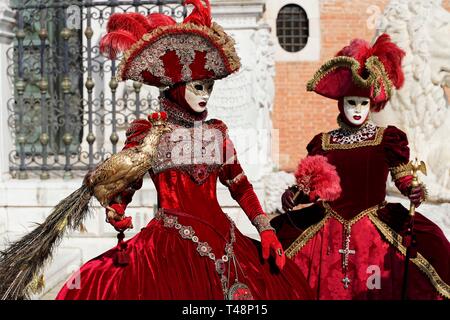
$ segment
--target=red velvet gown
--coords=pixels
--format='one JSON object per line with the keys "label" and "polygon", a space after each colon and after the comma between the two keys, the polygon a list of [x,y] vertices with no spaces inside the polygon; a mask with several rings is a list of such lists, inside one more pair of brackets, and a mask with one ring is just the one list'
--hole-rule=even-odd
{"label": "red velvet gown", "polygon": [[[403,280],[405,249],[402,243],[402,237],[405,233],[408,210],[398,203],[385,203],[387,177],[390,169],[395,168],[409,162],[409,152],[406,134],[394,127],[381,128],[373,126],[353,136],[339,129],[332,132],[316,135],[307,147],[309,155],[324,155],[336,168],[341,180],[342,194],[336,201],[329,203],[320,203],[274,218],[271,223],[277,230],[277,234],[287,254],[299,267],[309,282],[318,299],[400,299]],[[415,229],[419,254],[410,264],[410,272],[408,298],[413,299],[439,299],[443,296],[449,298],[450,260],[450,245],[442,231],[437,226],[418,212],[415,219]]]}
{"label": "red velvet gown", "polygon": [[[229,183],[243,170],[236,161],[230,161],[226,164],[175,164],[171,155],[180,141],[171,141],[170,134],[166,134],[162,137],[158,150],[158,159],[150,173],[158,193],[158,205],[163,215],[155,218],[135,236],[126,242],[126,251],[131,262],[125,266],[115,264],[118,248],[112,249],[91,260],[81,267],[79,274],[80,284],[76,286],[75,274],[59,292],[57,299],[224,299],[221,282],[214,261],[201,254],[202,246],[205,251],[214,253],[217,258],[225,254],[225,246],[230,239],[230,222],[219,205],[216,194],[216,184],[218,178],[229,187],[232,195],[251,219],[263,212],[250,183],[241,175],[240,183]],[[242,235],[236,228],[234,248],[237,263],[238,281],[247,285],[255,299],[312,299],[312,294],[306,281],[292,261],[287,262],[282,272],[278,272],[273,262],[262,261],[260,243]],[[126,148],[132,146],[144,136],[149,128],[147,120],[141,120],[136,122],[129,132]],[[226,133],[226,127],[221,121],[213,120],[202,123],[201,130],[216,129],[215,133]],[[142,184],[138,183],[131,191],[124,192],[118,200],[124,206],[131,201],[134,190],[139,189]],[[178,129],[181,137],[185,133],[192,137],[193,127],[187,128],[171,122],[172,133]],[[231,286],[236,278],[235,268],[231,267],[229,280]],[[224,149],[234,149],[226,134]]]}

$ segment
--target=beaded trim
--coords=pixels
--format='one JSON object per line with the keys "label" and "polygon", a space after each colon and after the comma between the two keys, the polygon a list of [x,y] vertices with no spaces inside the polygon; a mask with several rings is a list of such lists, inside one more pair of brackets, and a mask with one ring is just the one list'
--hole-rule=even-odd
{"label": "beaded trim", "polygon": [[[163,85],[173,85],[172,79],[165,75],[164,64],[161,58],[167,51],[171,50],[175,51],[180,58],[180,63],[182,63],[183,81],[188,82],[192,80],[188,61],[193,60],[192,56],[197,51],[207,51],[206,58],[205,69],[213,71],[215,76],[210,78],[220,79],[237,70],[241,67],[240,60],[235,49],[235,41],[225,33],[224,29],[214,21],[210,27],[197,25],[192,23],[173,25],[175,26],[162,26],[157,28],[151,32],[146,34],[129,49],[124,54],[118,68],[117,77],[119,81],[129,79],[143,82],[142,71],[147,70],[154,75],[159,78]],[[187,53],[181,54],[182,51]]]}
{"label": "beaded trim", "polygon": [[275,229],[271,226],[269,218],[264,214],[259,214],[259,215],[255,217],[252,221],[252,223],[256,228],[259,234],[260,233],[264,231],[269,230],[275,231]]}
{"label": "beaded trim", "polygon": [[357,143],[368,140],[372,140],[375,136],[377,131],[377,127],[372,122],[367,121],[362,125],[358,127],[354,128],[347,126],[338,116],[338,123],[341,128],[334,130],[329,133],[330,137],[330,142],[337,144],[348,144]]}
{"label": "beaded trim", "polygon": [[[164,227],[170,228],[174,228],[179,231],[179,233],[183,239],[190,240],[197,245],[196,250],[201,257],[207,257],[214,262],[215,268],[220,278],[223,293],[225,298],[229,298],[229,292],[234,288],[229,286],[229,275],[225,276],[226,267],[225,263],[233,261],[236,268],[236,264],[233,246],[236,240],[235,233],[235,223],[227,216],[230,222],[230,240],[226,244],[224,250],[226,253],[219,258],[212,252],[211,246],[206,242],[202,242],[195,234],[195,232],[191,226],[184,226],[178,222],[178,217],[165,214],[162,208],[156,212],[155,218],[163,222]],[[236,269],[235,280],[235,284],[245,285],[239,283],[238,280],[237,269]],[[230,268],[229,264],[228,268]]]}
{"label": "beaded trim", "polygon": [[[216,257],[212,250],[211,246],[206,242],[201,242],[191,226],[184,226],[178,222],[178,217],[170,215],[165,214],[163,209],[159,209],[154,217],[158,220],[162,220],[164,227],[170,228],[174,228],[179,231],[181,237],[186,240],[190,240],[196,244],[197,244],[197,252],[202,256],[206,256],[210,259],[214,261],[216,260]],[[225,249],[226,255],[222,256],[221,259],[225,259],[224,262],[228,261],[229,256],[233,254],[233,247],[227,244]],[[231,244],[235,242],[235,236],[234,231],[235,227],[234,223],[230,219],[230,232],[231,236],[230,241]]]}
{"label": "beaded trim", "polygon": [[188,128],[193,127],[196,122],[205,120],[208,114],[206,110],[196,115],[182,109],[182,107],[176,104],[165,98],[160,98],[161,111],[165,111],[168,115],[168,121],[174,123],[181,125]]}
{"label": "beaded trim", "polygon": [[360,129],[355,132],[348,131],[342,128],[334,130],[328,133],[322,133],[322,149],[325,151],[329,150],[344,149],[350,149],[369,146],[375,146],[381,144],[385,128],[378,127],[370,122],[366,122]]}
{"label": "beaded trim", "polygon": [[[156,174],[171,168],[176,168],[188,174],[196,184],[203,184],[209,177],[211,173],[220,169],[224,162],[223,155],[223,144],[226,137],[226,127],[222,122],[211,120],[204,122],[199,122],[199,126],[186,127],[174,122],[171,116],[169,123],[171,131],[162,135],[157,148],[157,153],[152,168],[152,172]],[[181,137],[175,136],[178,131]],[[210,136],[204,136],[207,131]]]}
{"label": "beaded trim", "polygon": [[[445,283],[431,264],[418,252],[416,258],[412,258],[411,260],[428,278],[432,284],[439,294],[448,299],[450,299],[450,288],[449,284]],[[403,238],[386,224],[377,217],[376,212],[371,212],[368,217],[377,228],[380,232],[390,244],[394,246],[403,256],[406,256],[406,247],[402,244]]]}

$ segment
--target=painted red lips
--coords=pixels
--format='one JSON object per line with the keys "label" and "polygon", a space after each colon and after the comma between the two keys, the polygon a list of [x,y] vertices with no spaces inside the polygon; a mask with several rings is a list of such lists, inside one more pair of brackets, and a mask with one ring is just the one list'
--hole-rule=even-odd
{"label": "painted red lips", "polygon": [[360,120],[361,118],[361,116],[356,116],[356,115],[352,117],[356,120]]}
{"label": "painted red lips", "polygon": [[199,106],[204,107],[206,106],[206,102],[201,102],[200,101]]}

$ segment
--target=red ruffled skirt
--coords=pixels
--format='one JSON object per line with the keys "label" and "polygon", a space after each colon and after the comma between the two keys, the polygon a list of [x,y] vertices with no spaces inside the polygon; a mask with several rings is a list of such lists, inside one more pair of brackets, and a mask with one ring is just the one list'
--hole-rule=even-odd
{"label": "red ruffled skirt", "polygon": [[[132,239],[126,241],[127,247],[126,251],[129,256],[129,263],[125,267],[115,264],[115,258],[118,252],[118,248],[114,248],[91,260],[81,267],[62,288],[55,299],[86,299],[97,300],[104,299],[137,300],[144,299],[151,300],[155,299],[170,300],[197,300],[224,299],[221,282],[213,260],[199,254],[195,243],[180,236],[179,230],[172,228],[164,227],[162,220],[154,219]],[[262,261],[260,243],[246,237],[236,230],[236,241],[234,245],[235,256],[239,265],[238,274],[239,282],[246,284],[255,299],[312,299],[311,289],[300,271],[292,261],[287,261],[283,271],[278,271],[272,262]],[[232,271],[230,279],[231,285],[234,281],[234,271]]]}

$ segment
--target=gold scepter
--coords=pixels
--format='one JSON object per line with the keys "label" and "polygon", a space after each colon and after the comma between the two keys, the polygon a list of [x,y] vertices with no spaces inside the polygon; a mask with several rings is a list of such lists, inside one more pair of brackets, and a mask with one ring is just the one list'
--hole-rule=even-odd
{"label": "gold scepter", "polygon": [[[406,250],[404,271],[404,275],[402,291],[402,300],[407,300],[408,281],[409,267],[409,262],[411,257],[416,254],[412,252],[416,245],[416,241],[414,233],[414,220],[416,205],[411,201],[410,205],[409,214],[410,221],[409,226],[405,235],[406,241]],[[413,181],[412,179],[411,190],[421,185],[418,177],[418,173],[419,171],[426,175],[427,175],[427,171],[425,163],[422,161],[419,162],[416,157],[415,160],[410,162],[409,165],[412,171]]]}
{"label": "gold scepter", "polygon": [[[413,177],[412,184],[412,188],[418,187],[420,184],[418,177],[418,171],[422,172],[425,175],[427,175],[427,171],[425,163],[422,161],[418,162],[417,157],[414,162],[410,162]],[[411,201],[409,213],[410,217],[414,217],[416,207]]]}

